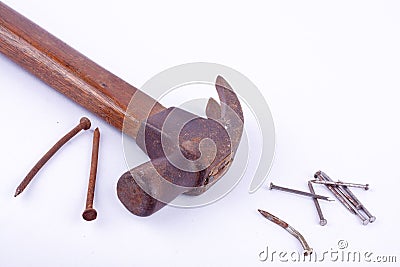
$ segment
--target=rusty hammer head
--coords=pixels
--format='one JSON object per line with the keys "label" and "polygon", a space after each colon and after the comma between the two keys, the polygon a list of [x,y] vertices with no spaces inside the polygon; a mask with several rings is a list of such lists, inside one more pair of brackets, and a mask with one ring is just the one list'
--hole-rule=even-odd
{"label": "rusty hammer head", "polygon": [[117,193],[120,200],[129,211],[138,216],[149,216],[160,209],[181,194],[199,195],[204,192],[224,175],[231,165],[242,135],[244,119],[242,109],[238,98],[231,87],[222,77],[218,76],[216,80],[216,87],[220,100],[220,105],[214,99],[210,98],[206,109],[207,119],[200,117],[176,107],[171,107],[151,116],[141,124],[136,141],[140,148],[148,154],[151,160],[123,174],[117,185]]}

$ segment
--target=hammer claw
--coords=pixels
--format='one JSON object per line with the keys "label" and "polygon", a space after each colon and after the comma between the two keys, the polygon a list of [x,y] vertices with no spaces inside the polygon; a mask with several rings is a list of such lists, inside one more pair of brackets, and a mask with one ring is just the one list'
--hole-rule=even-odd
{"label": "hammer claw", "polygon": [[[244,118],[242,108],[239,100],[232,88],[228,83],[222,76],[218,76],[216,80],[216,89],[218,93],[221,102],[220,109],[220,119],[218,120],[224,127],[227,131],[230,137],[232,146],[232,152],[235,153],[239,145],[241,137],[243,132],[244,122]],[[209,102],[209,105],[214,105]]]}
{"label": "hammer claw", "polygon": [[230,111],[229,110],[229,109],[234,111],[242,122],[244,122],[244,119],[241,105],[239,100],[237,96],[230,85],[228,83],[223,77],[219,75],[216,80],[216,89],[218,93],[220,99],[221,105],[221,116],[223,120],[225,116],[229,116],[229,114],[225,114]]}
{"label": "hammer claw", "polygon": [[209,98],[206,108],[206,112],[207,118],[212,119],[217,121],[220,120],[221,116],[221,107],[217,101],[213,98]]}

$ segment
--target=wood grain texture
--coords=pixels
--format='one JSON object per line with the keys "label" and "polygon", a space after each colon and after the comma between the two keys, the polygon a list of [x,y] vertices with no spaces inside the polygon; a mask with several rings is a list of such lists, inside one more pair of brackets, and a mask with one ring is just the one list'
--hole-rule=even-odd
{"label": "wood grain texture", "polygon": [[[123,129],[124,117],[129,118],[124,122],[129,124],[129,128],[124,127],[127,134],[135,138],[141,122],[147,117],[147,110],[151,110],[151,116],[165,109],[161,104],[92,61],[60,40],[4,4],[0,1],[0,51],[16,63],[36,76],[47,84],[105,120],[119,130]],[[127,115],[127,108],[134,94],[135,96],[135,106],[131,105]]]}

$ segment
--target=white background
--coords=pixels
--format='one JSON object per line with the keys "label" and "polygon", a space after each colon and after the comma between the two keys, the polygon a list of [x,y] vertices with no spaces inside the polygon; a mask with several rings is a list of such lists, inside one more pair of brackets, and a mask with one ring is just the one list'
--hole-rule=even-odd
{"label": "white background", "polygon": [[[52,1],[46,0],[28,1],[6,0],[4,2],[103,66],[133,85],[140,86],[158,72],[179,64],[200,61],[220,63],[236,69],[248,77],[259,87],[270,106],[275,120],[277,142],[275,162],[264,186],[254,194],[247,194],[251,176],[245,176],[240,184],[226,197],[214,204],[196,209],[166,208],[148,218],[140,218],[130,214],[120,203],[115,193],[116,181],[126,169],[120,133],[32,76],[1,55],[0,59],[1,167],[0,192],[0,266],[266,266],[274,263],[258,261],[258,254],[268,246],[271,251],[301,251],[299,243],[282,229],[261,217],[256,210],[262,208],[284,219],[300,231],[317,253],[337,250],[337,242],[342,239],[348,241],[348,251],[372,252],[376,255],[395,255],[400,262],[398,223],[400,142],[399,105],[400,75],[400,3],[396,1],[249,1],[239,4],[232,1],[200,1],[196,3],[187,1]],[[329,225],[320,227],[312,200],[266,189],[269,181],[308,191],[306,181],[320,168],[334,178],[371,184],[371,191],[353,190],[377,218],[375,223],[365,226],[338,203],[321,203]],[[96,221],[88,223],[80,219],[85,201],[91,146],[91,134],[81,134],[61,150],[18,198],[12,198],[16,186],[39,158],[60,137],[76,124],[82,115],[89,116],[102,133],[100,162],[95,204],[99,214]],[[323,187],[315,187],[318,193],[330,195]]]}

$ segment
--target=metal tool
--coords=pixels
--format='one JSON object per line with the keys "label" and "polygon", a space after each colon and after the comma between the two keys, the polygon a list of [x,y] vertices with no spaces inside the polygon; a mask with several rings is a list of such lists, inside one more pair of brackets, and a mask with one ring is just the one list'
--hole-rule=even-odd
{"label": "metal tool", "polygon": [[337,181],[338,182],[333,181],[315,180],[311,180],[312,183],[323,184],[327,185],[342,186],[353,187],[357,188],[361,188],[367,190],[369,189],[369,184],[362,184],[352,183]]}
{"label": "metal tool", "polygon": [[216,77],[216,89],[220,99],[220,103],[210,99],[206,109],[207,118],[203,118],[175,107],[166,108],[152,98],[101,67],[63,42],[4,4],[0,2],[0,51],[12,60],[60,92],[97,115],[118,129],[135,139],[139,146],[151,160],[123,174],[117,184],[118,198],[129,211],[139,216],[149,216],[163,207],[181,194],[199,195],[216,183],[228,170],[233,160],[242,136],[244,119],[240,101],[227,81],[220,76]]}
{"label": "metal tool", "polygon": [[[313,197],[313,201],[317,210],[318,215],[320,220],[320,224],[321,226],[325,226],[327,224],[327,220],[324,218],[320,205],[318,201],[318,199],[314,198]],[[309,181],[308,180],[308,185],[309,189],[312,194],[315,194],[315,192],[311,182]]]}
{"label": "metal tool", "polygon": [[266,211],[259,209],[258,210],[261,215],[262,215],[269,220],[282,227],[297,239],[298,239],[302,246],[304,250],[303,253],[305,256],[311,255],[313,253],[313,249],[309,246],[304,237],[296,230],[287,223],[275,216]]}
{"label": "metal tool", "polygon": [[99,152],[100,132],[98,128],[96,128],[93,135],[93,140],[92,151],[91,164],[89,182],[88,186],[87,195],[86,206],[82,216],[86,221],[91,221],[96,219],[97,217],[97,212],[93,207],[95,187],[97,174],[98,158]]}
{"label": "metal tool", "polygon": [[59,149],[75,136],[81,131],[89,129],[91,127],[91,123],[89,119],[85,117],[80,119],[80,123],[64,136],[40,159],[27,175],[19,185],[16,190],[14,197],[15,197],[22,193],[35,176],[40,170],[51,158]]}
{"label": "metal tool", "polygon": [[329,201],[334,201],[328,197],[314,194],[298,190],[279,186],[276,185],[271,182],[270,185],[269,189],[272,190],[274,189],[277,190],[291,193],[305,196],[315,198],[324,200]]}

